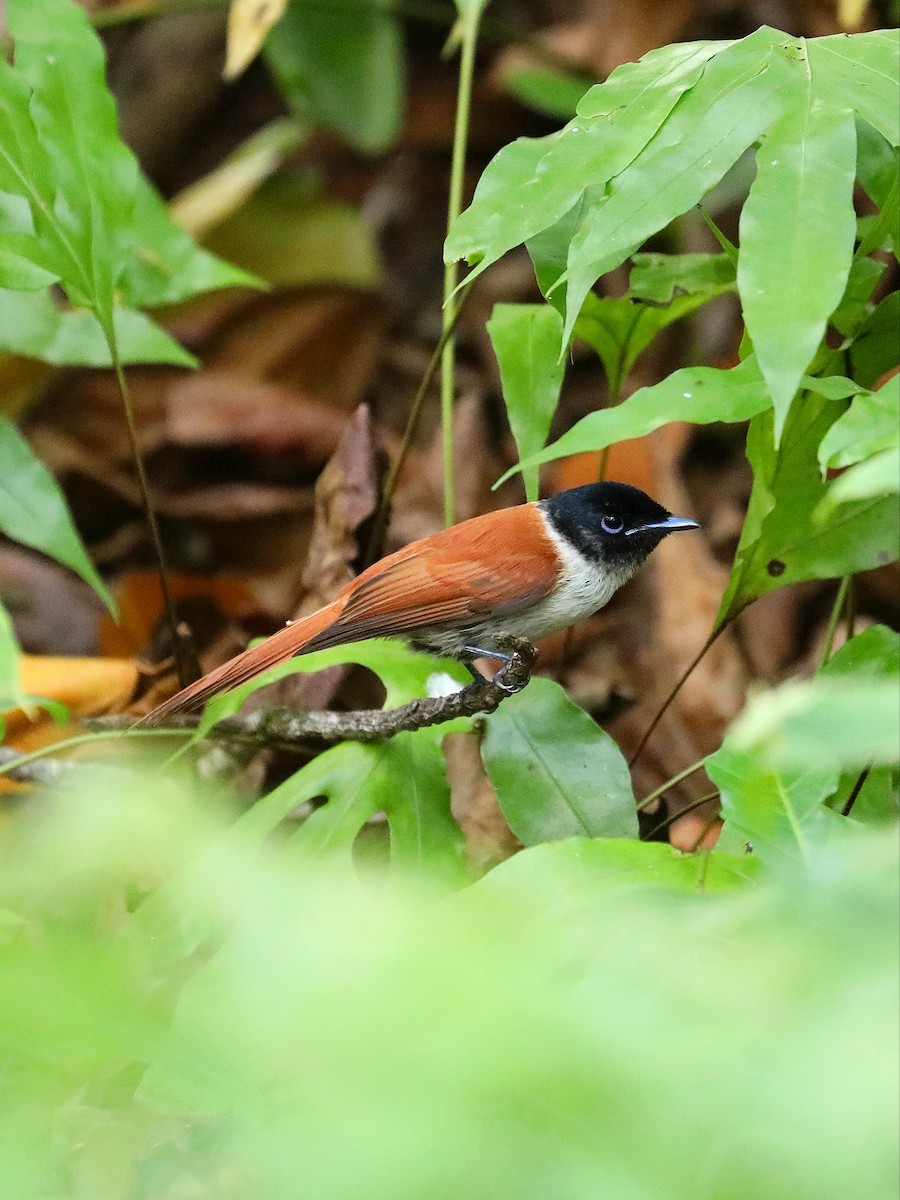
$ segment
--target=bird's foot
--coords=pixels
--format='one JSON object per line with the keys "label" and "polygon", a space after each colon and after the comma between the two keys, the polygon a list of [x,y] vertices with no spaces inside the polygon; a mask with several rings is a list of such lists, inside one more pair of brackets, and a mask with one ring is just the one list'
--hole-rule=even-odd
{"label": "bird's foot", "polygon": [[514,694],[522,690],[530,680],[533,667],[537,657],[537,651],[533,644],[526,639],[510,635],[500,635],[490,649],[469,645],[465,646],[466,666],[477,682],[483,682],[484,677],[475,669],[472,661],[476,658],[487,658],[502,662],[501,666],[491,680],[492,684],[508,694]]}

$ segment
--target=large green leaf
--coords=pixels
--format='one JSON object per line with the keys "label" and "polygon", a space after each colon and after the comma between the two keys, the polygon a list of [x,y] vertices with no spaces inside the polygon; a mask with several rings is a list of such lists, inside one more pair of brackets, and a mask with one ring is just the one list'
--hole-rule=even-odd
{"label": "large green leaf", "polygon": [[883,678],[840,675],[835,671],[810,681],[794,682],[752,699],[729,733],[729,743],[736,750],[772,766],[785,769],[822,771],[864,767],[870,764],[897,765],[900,760],[900,672]]}
{"label": "large green leaf", "polygon": [[[486,326],[498,363],[508,417],[521,459],[527,459],[543,449],[558,402],[566,365],[559,355],[562,321],[557,311],[547,305],[497,304]],[[537,500],[539,493],[539,475],[537,466],[523,471],[526,495],[529,501]]]}
{"label": "large green leaf", "polygon": [[119,349],[122,361],[193,361],[134,310],[181,299],[204,289],[253,281],[202,251],[172,223],[156,193],[140,175],[134,156],[120,139],[114,103],[106,87],[103,50],[81,7],[70,0],[9,0],[9,26],[15,42],[15,66],[0,60],[0,188],[27,201],[28,221],[24,225],[19,213],[12,225],[6,205],[0,221],[0,248],[28,257],[39,268],[59,280],[77,311],[60,315],[44,294],[24,311],[0,322],[4,345],[21,353],[47,355],[50,360],[110,364],[111,353],[99,353],[95,327],[78,309],[91,309],[106,339],[121,332],[127,344]]}
{"label": "large green leaf", "polygon": [[528,847],[496,867],[472,889],[474,893],[485,893],[511,898],[517,895],[540,895],[546,911],[561,919],[583,907],[586,899],[596,899],[605,893],[618,895],[655,889],[693,894],[730,891],[745,886],[759,874],[759,863],[748,855],[732,855],[715,851],[685,855],[666,844],[618,838],[587,838],[575,836],[562,841]]}
{"label": "large green leaf", "polygon": [[757,154],[757,174],[741,213],[738,283],[746,325],[775,408],[775,440],[779,440],[791,401],[822,338],[830,314],[843,296],[852,260],[856,225],[853,196],[856,162],[855,123],[842,97],[830,94],[825,83],[807,70],[805,49],[797,47],[798,69],[790,75],[790,104],[769,129]]}
{"label": "large green leaf", "polygon": [[33,257],[26,257],[14,251],[11,245],[12,238],[4,238],[6,249],[0,249],[0,289],[40,290],[55,282],[57,277],[51,272],[36,264]]}
{"label": "large green leaf", "polygon": [[900,551],[900,520],[893,499],[880,497],[843,505],[823,522],[817,510],[833,485],[822,481],[817,458],[818,446],[840,412],[839,403],[821,396],[801,395],[792,404],[779,448],[773,446],[774,416],[772,409],[753,419],[748,435],[747,454],[754,471],[754,485],[730,581],[718,612],[718,628],[759,596],[790,583],[845,575],[893,561]]}
{"label": "large green leaf", "polygon": [[566,278],[566,339],[570,336],[587,292],[599,276],[616,267],[651,235],[699,202],[765,129],[782,113],[788,101],[784,80],[799,69],[778,41],[783,36],[765,28],[716,55],[707,65],[703,74],[673,111],[657,135],[613,181],[602,198],[587,209],[570,245]]}
{"label": "large green leaf", "polygon": [[807,42],[810,68],[815,76],[820,76],[822,93],[831,95],[833,101],[853,109],[882,134],[892,146],[900,146],[900,113],[896,102],[900,59],[900,34],[895,30],[881,30],[849,36],[842,35],[812,39]]}
{"label": "large green leaf", "polygon": [[[721,791],[723,815],[730,826],[746,837],[764,860],[780,865],[810,858],[816,848],[849,833],[827,802],[840,808],[862,769],[880,765],[896,766],[900,758],[900,635],[883,627],[872,627],[843,645],[815,680],[791,683],[752,698],[727,735],[721,749],[706,760],[706,770]],[[884,772],[874,780],[882,795],[877,805],[871,796],[862,803],[874,806],[874,820],[891,820],[896,810],[889,776]]]}
{"label": "large green leaf", "polygon": [[[523,467],[546,462],[579,452],[600,450],[618,441],[641,436],[674,421],[705,423],[746,420],[768,408],[770,401],[755,361],[751,357],[733,369],[726,370],[704,367],[687,368],[675,372],[659,384],[640,389],[619,405],[590,414],[555,442],[519,466]],[[512,468],[501,478],[502,482],[520,468]]]}
{"label": "large green leaf", "polygon": [[518,695],[510,698],[486,720],[487,731],[482,744],[482,759],[510,828],[526,845],[584,834],[599,837],[637,836],[637,818],[629,771],[617,745],[584,711],[570,701],[557,683],[537,677]]}
{"label": "large green leaf", "polygon": [[802,863],[808,863],[829,841],[845,834],[837,814],[825,807],[825,801],[838,789],[840,769],[823,765],[781,770],[763,762],[757,754],[740,745],[729,735],[719,750],[705,760],[705,770],[720,791],[722,813],[727,827],[740,834],[751,846],[762,862],[769,866],[794,869]]}
{"label": "large green leaf", "polygon": [[47,468],[35,457],[28,444],[12,423],[0,415],[0,530],[11,538],[49,555],[69,567],[90,584],[112,611],[113,601],[88,556],[74,525],[59,487]]}
{"label": "large green leaf", "polygon": [[500,151],[482,175],[471,205],[456,221],[449,232],[445,249],[446,261],[464,258],[484,269],[511,248],[536,236],[562,219],[587,189],[598,190],[626,167],[658,131],[681,97],[701,76],[706,62],[731,43],[697,43],[665,47],[651,52],[638,63],[619,66],[603,84],[591,90],[579,106],[579,116],[558,133],[541,139],[520,139]]}
{"label": "large green leaf", "polygon": [[301,0],[290,0],[287,11],[267,37],[265,55],[292,109],[300,115],[340,131],[354,147],[373,152],[385,149],[395,137],[400,122],[403,91],[403,63],[400,25],[390,6],[370,0],[352,0],[339,6],[311,5]]}
{"label": "large green leaf", "polygon": [[[103,329],[94,313],[88,309],[59,309],[48,290],[27,292],[0,289],[0,349],[46,361],[57,365],[106,366],[110,364],[109,349]],[[133,309],[118,307],[114,310],[113,321],[120,361],[125,364],[148,362],[167,363],[187,367],[196,365],[196,360],[147,316]]]}

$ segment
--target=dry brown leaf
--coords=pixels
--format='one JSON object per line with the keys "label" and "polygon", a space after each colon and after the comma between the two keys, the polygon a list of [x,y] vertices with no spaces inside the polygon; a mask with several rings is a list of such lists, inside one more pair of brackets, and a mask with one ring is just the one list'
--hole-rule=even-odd
{"label": "dry brown leaf", "polygon": [[469,733],[449,734],[444,740],[443,746],[448,782],[450,786],[452,814],[463,832],[469,857],[474,864],[486,867],[509,857],[521,848],[521,844],[511,831],[499,807],[494,790],[484,770],[477,736]]}
{"label": "dry brown leaf", "polygon": [[[26,694],[53,699],[66,705],[73,718],[83,718],[121,710],[134,694],[139,676],[138,664],[131,659],[79,658],[22,655],[20,662],[20,685]],[[69,735],[42,708],[27,713],[20,708],[3,713],[6,724],[7,743],[15,749],[26,750],[53,743]]]}
{"label": "dry brown leaf", "polygon": [[269,30],[283,15],[287,6],[287,0],[231,0],[228,16],[226,62],[222,76],[227,80],[232,80],[242,73],[258,54]]}
{"label": "dry brown leaf", "polygon": [[165,430],[168,442],[185,446],[234,445],[263,456],[288,455],[289,459],[319,467],[333,454],[343,433],[347,419],[343,414],[323,404],[307,399],[284,387],[214,371],[206,371],[177,381],[168,391]]}

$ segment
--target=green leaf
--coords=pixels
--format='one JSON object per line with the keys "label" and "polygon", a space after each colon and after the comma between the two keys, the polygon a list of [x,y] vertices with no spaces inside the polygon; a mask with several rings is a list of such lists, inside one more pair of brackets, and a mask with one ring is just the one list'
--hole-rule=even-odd
{"label": "green leaf", "polygon": [[[15,40],[15,68],[33,90],[29,111],[37,134],[53,168],[53,192],[35,213],[36,228],[53,239],[69,262],[69,271],[60,274],[75,303],[91,303],[101,317],[111,315],[114,295],[131,242],[130,227],[138,171],[135,158],[119,139],[115,105],[105,85],[105,65],[102,45],[90,29],[84,10],[67,0],[43,0],[38,6],[27,0],[9,0],[9,26]],[[66,198],[65,208],[52,202],[58,194]],[[53,215],[43,216],[52,205]]]}
{"label": "green leaf", "polygon": [[849,351],[853,376],[865,387],[873,387],[886,372],[896,367],[898,360],[897,329],[900,325],[900,292],[894,291],[884,298],[859,328]]}
{"label": "green leaf", "polygon": [[876,392],[863,392],[854,398],[849,408],[831,427],[819,446],[818,459],[822,469],[845,467],[897,446],[900,441],[900,375],[895,375]]}
{"label": "green leaf", "polygon": [[59,280],[77,311],[60,314],[46,292],[24,295],[15,306],[7,293],[0,293],[0,340],[4,348],[61,363],[109,365],[108,334],[121,338],[121,361],[161,361],[192,365],[195,361],[135,309],[180,299],[204,289],[253,282],[249,276],[213,259],[173,224],[158,196],[140,175],[133,155],[119,137],[115,106],[105,84],[104,51],[82,8],[68,0],[9,0],[9,26],[15,40],[15,67],[0,60],[0,188],[12,195],[12,203],[1,206],[0,249],[30,258],[37,273],[16,286],[46,286],[48,276]]}
{"label": "green leaf", "polygon": [[686,368],[675,372],[659,384],[640,389],[619,405],[588,415],[554,443],[519,466],[512,468],[501,477],[500,484],[522,467],[528,467],[584,451],[598,451],[618,441],[641,436],[675,420],[702,424],[720,421],[744,421],[767,408],[771,403],[753,357],[728,371],[705,367]]}
{"label": "green leaf", "polygon": [[[900,447],[883,451],[852,467],[835,480],[817,511],[818,518],[823,521],[832,520],[835,512],[844,506],[875,497],[887,497],[900,493]],[[888,502],[888,511],[893,506]]]}
{"label": "green leaf", "polygon": [[829,316],[843,296],[853,256],[856,222],[853,199],[856,159],[855,126],[850,110],[839,106],[843,98],[829,96],[822,81],[807,73],[804,62],[802,71],[793,75],[790,107],[772,124],[757,155],[757,174],[741,213],[738,283],[747,329],[775,408],[775,441],[779,441],[790,404],[823,336]]}
{"label": "green leaf", "polygon": [[451,814],[451,797],[441,745],[443,734],[424,729],[411,733],[403,733],[381,746],[379,768],[367,780],[365,789],[366,799],[386,815],[390,834],[391,867],[415,874],[428,873],[448,884],[459,886],[470,881],[471,876],[466,865],[465,844],[461,831]]}
{"label": "green leaf", "polygon": [[810,66],[814,76],[821,78],[822,94],[838,98],[841,104],[853,109],[884,136],[893,147],[900,145],[900,114],[896,103],[900,60],[900,37],[895,30],[882,30],[850,36],[842,35],[812,39],[807,42]]}
{"label": "green leaf", "polygon": [[[732,289],[726,286],[715,293],[699,290],[689,294],[674,295],[665,304],[645,304],[629,295],[618,298],[598,297],[591,292],[587,295],[575,327],[574,336],[587,342],[601,358],[608,381],[610,401],[619,396],[623,384],[634,364],[659,331],[697,310],[715,294]],[[660,290],[667,285],[660,280]]]}
{"label": "green leaf", "polygon": [[301,116],[339,131],[355,148],[370,152],[382,151],[393,141],[399,128],[403,91],[403,57],[399,22],[390,9],[369,0],[354,0],[339,7],[312,6],[300,0],[291,0],[286,13],[267,36],[265,56],[292,109]]}
{"label": "green leaf", "polygon": [[262,283],[258,276],[231,264],[199,247],[190,236],[173,221],[165,204],[146,179],[139,178],[135,192],[133,213],[134,239],[132,250],[125,263],[120,288],[123,302],[126,306],[154,308],[178,303],[198,293],[232,287],[261,287]]}
{"label": "green leaf", "polygon": [[57,277],[51,272],[39,266],[32,260],[14,252],[9,246],[9,239],[4,239],[7,248],[0,247],[0,289],[40,290],[55,282]]}
{"label": "green leaf", "polygon": [[619,396],[623,383],[635,362],[659,331],[694,311],[714,296],[735,288],[735,270],[724,255],[687,254],[683,255],[635,254],[628,295],[618,298],[601,298],[590,292],[586,297],[574,331],[576,337],[586,341],[599,354],[607,376],[610,404]]}
{"label": "green leaf", "polygon": [[808,768],[778,770],[762,762],[757,755],[738,745],[730,732],[720,749],[706,759],[705,770],[720,792],[722,813],[726,826],[749,842],[760,861],[769,866],[795,869],[798,865],[811,862],[815,852],[843,834],[840,818],[825,806],[825,801],[837,790],[840,772],[823,764]]}
{"label": "green leaf", "polygon": [[881,498],[845,505],[824,523],[816,511],[832,485],[822,481],[817,459],[818,446],[838,415],[837,403],[820,396],[800,395],[791,406],[780,447],[776,450],[773,443],[773,412],[769,410],[751,421],[746,450],[754,471],[754,482],[747,514],[729,584],[720,607],[715,627],[719,628],[756,598],[789,583],[840,576],[884,564],[897,556],[898,518],[895,502]]}
{"label": "green leaf", "polygon": [[[0,290],[0,349],[40,359],[53,364],[110,367],[111,359],[108,343],[98,319],[89,309],[59,310],[48,291],[24,293]],[[147,362],[169,363],[180,366],[195,366],[196,360],[156,324],[141,312],[117,307],[114,311],[114,323],[120,359],[124,364]]]}
{"label": "green leaf", "polygon": [[840,675],[834,671],[810,681],[793,682],[752,699],[729,732],[729,745],[766,764],[790,770],[839,770],[871,764],[896,765],[900,760],[900,706],[897,702],[900,676],[860,679],[852,674]]}
{"label": "green leaf", "polygon": [[540,139],[520,139],[501,150],[487,167],[478,184],[471,206],[452,224],[445,246],[445,259],[449,262],[465,257],[480,272],[514,246],[526,242],[558,223],[579,201],[587,189],[598,194],[609,180],[620,173],[655,135],[684,92],[699,79],[709,58],[727,48],[731,43],[704,43],[685,46],[670,46],[649,53],[637,64],[626,64],[614,70],[604,83],[590,91],[579,106],[579,117],[556,134]]}
{"label": "green leaf", "polygon": [[669,113],[668,98],[674,91],[675,99],[696,82],[708,61],[734,45],[733,41],[698,41],[672,44],[649,51],[636,62],[627,62],[617,67],[604,82],[591,88],[578,104],[578,116],[591,118],[611,116],[630,106],[634,115],[652,108]]}
{"label": "green leaf", "polygon": [[820,675],[854,675],[858,680],[864,678],[882,678],[886,676],[900,675],[900,634],[884,625],[873,625],[846,641],[820,670]]}
{"label": "green leaf", "polygon": [[20,671],[19,667],[20,649],[10,618],[4,606],[0,602],[0,741],[5,733],[5,724],[2,717],[3,712],[20,706],[23,699],[20,682]]}
{"label": "green leaf", "polygon": [[780,36],[765,27],[715,56],[657,134],[613,181],[604,196],[586,212],[569,248],[567,274],[565,339],[570,336],[585,296],[597,278],[620,264],[634,249],[680,214],[697,204],[785,107],[784,76],[798,69],[776,44]]}
{"label": "green leaf", "polygon": [[655,253],[634,254],[629,283],[629,295],[635,298],[667,305],[678,295],[701,295],[705,298],[710,298],[735,290],[736,274],[734,263],[724,254],[693,253],[672,255]]}
{"label": "green leaf", "polygon": [[257,844],[300,807],[313,799],[320,802],[291,836],[291,847],[306,859],[323,855],[349,855],[361,831],[377,812],[385,813],[390,833],[390,858],[393,869],[429,874],[455,887],[469,881],[463,836],[450,811],[450,796],[440,744],[445,730],[422,729],[412,733],[401,733],[389,741],[372,745],[348,742],[324,751],[263,799],[238,822],[235,830],[241,839]]}
{"label": "green leaf", "polygon": [[619,895],[651,889],[693,894],[726,892],[745,887],[757,877],[759,864],[751,856],[726,854],[716,851],[685,855],[667,844],[641,842],[633,839],[572,837],[562,841],[528,847],[496,867],[473,887],[472,892],[514,900],[517,896],[540,895],[544,911],[558,920],[607,894]]}
{"label": "green leaf", "polygon": [[[558,402],[565,370],[565,362],[560,360],[562,321],[556,310],[546,305],[497,304],[486,327],[498,362],[507,414],[521,459],[526,459],[543,449]],[[537,500],[539,493],[539,473],[536,467],[523,471],[527,501]]]}
{"label": "green leaf", "polygon": [[264,278],[269,285],[293,287],[335,283],[354,288],[377,288],[382,275],[378,250],[373,232],[355,207],[328,198],[305,179],[282,174],[264,183],[242,206],[208,232],[206,242],[214,251]]}
{"label": "green leaf", "polygon": [[504,815],[512,831],[526,845],[578,835],[602,837],[637,836],[637,818],[628,767],[614,741],[552,681],[536,677],[521,694],[512,697],[486,719],[487,731],[482,744],[482,759]]}
{"label": "green leaf", "polygon": [[846,288],[840,302],[831,315],[830,325],[848,339],[854,338],[863,326],[873,309],[872,296],[885,271],[885,264],[865,256],[861,256],[857,252],[849,272]]}
{"label": "green leaf", "polygon": [[45,466],[36,458],[27,442],[10,421],[0,415],[0,530],[9,537],[48,555],[72,569],[94,589],[112,613],[115,609],[114,602],[90,560],[72,521],[65,501],[57,483]]}

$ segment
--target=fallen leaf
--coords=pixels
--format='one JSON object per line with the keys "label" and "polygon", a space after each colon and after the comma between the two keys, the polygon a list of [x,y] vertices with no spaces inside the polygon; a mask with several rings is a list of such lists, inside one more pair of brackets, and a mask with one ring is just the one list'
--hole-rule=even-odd
{"label": "fallen leaf", "polygon": [[283,15],[287,6],[287,0],[232,0],[228,13],[226,62],[222,76],[227,80],[232,80],[242,73],[258,54],[269,30]]}

